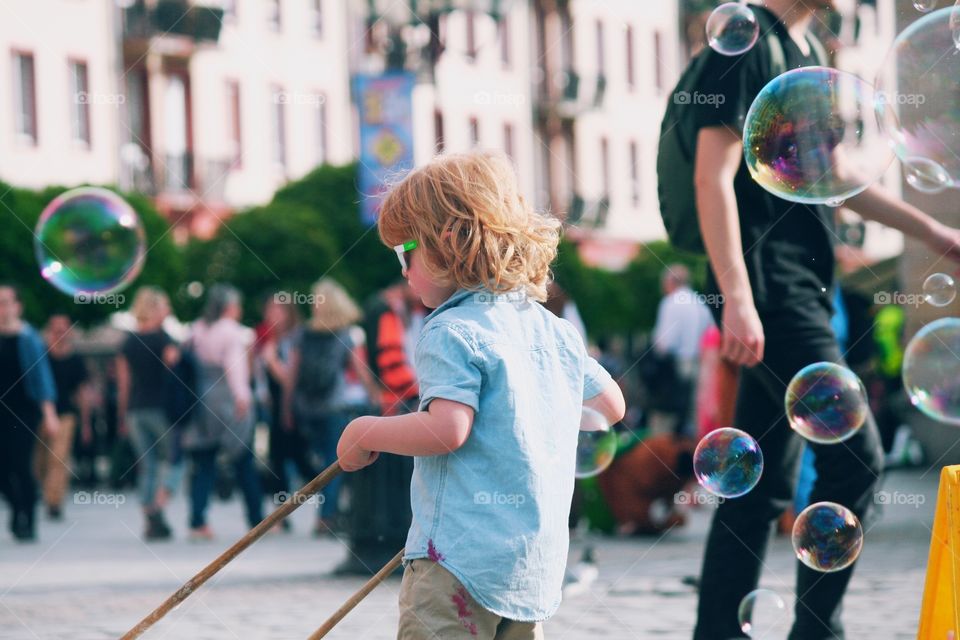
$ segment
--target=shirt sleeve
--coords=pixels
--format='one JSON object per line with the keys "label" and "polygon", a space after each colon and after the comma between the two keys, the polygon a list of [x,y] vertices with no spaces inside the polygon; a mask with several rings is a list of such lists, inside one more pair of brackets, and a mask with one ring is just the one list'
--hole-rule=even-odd
{"label": "shirt sleeve", "polygon": [[418,340],[415,355],[415,366],[418,378],[420,393],[419,410],[426,410],[434,399],[440,398],[457,402],[472,407],[476,413],[479,409],[479,399],[482,377],[481,364],[475,350],[463,333],[450,324],[429,326]]}
{"label": "shirt sleeve", "polygon": [[710,50],[704,52],[708,57],[698,78],[697,86],[688,98],[692,107],[697,128],[726,126],[742,134],[745,117],[754,99],[766,82],[766,75],[761,66],[765,48],[759,41],[751,50],[739,56],[726,56]]}
{"label": "shirt sleeve", "polygon": [[583,400],[588,400],[600,394],[613,380],[612,376],[597,362],[599,361],[588,355],[585,358],[584,375]]}

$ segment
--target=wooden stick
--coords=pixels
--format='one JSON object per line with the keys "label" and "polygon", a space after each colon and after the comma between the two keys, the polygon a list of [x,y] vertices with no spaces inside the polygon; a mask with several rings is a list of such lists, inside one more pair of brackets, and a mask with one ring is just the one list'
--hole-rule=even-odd
{"label": "wooden stick", "polygon": [[401,550],[343,605],[319,628],[310,636],[308,640],[318,640],[325,637],[347,614],[402,563],[404,550]]}
{"label": "wooden stick", "polygon": [[231,561],[311,497],[322,489],[342,471],[337,461],[327,468],[292,496],[278,508],[267,516],[255,527],[189,580],[120,639],[131,640],[137,638],[195,591]]}

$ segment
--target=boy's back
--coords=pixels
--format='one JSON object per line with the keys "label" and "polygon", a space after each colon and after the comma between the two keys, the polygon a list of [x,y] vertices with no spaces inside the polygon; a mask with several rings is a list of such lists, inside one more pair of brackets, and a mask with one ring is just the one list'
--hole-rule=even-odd
{"label": "boy's back", "polygon": [[405,559],[431,558],[453,573],[484,608],[512,620],[544,620],[558,607],[568,545],[567,521],[573,489],[577,439],[583,399],[597,395],[612,379],[586,352],[581,337],[571,325],[518,293],[499,294],[459,290],[428,317],[416,349],[416,364],[421,390],[421,411],[438,397],[471,406],[476,413],[470,437],[462,447],[447,455],[416,458],[412,490],[413,523],[407,542]]}

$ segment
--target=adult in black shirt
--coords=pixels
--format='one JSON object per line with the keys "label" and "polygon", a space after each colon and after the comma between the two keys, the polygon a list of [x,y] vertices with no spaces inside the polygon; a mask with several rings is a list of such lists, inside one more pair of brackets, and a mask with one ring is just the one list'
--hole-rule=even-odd
{"label": "adult in black shirt", "polygon": [[173,340],[163,328],[163,323],[170,312],[169,301],[165,293],[157,288],[146,286],[139,289],[133,302],[133,313],[137,321],[137,329],[128,335],[116,359],[118,396],[117,401],[118,422],[120,434],[128,433],[138,457],[138,487],[145,520],[144,538],[148,540],[168,539],[173,533],[164,517],[163,510],[172,494],[178,489],[183,473],[183,463],[176,458],[177,441],[180,432],[171,425],[166,409],[167,376],[173,375],[170,369],[179,358],[179,352]]}
{"label": "adult in black shirt", "polygon": [[31,465],[37,432],[52,437],[56,436],[59,424],[55,410],[56,391],[42,339],[32,327],[21,319],[22,307],[16,288],[7,284],[0,284],[0,490],[6,495],[11,507],[10,529],[17,541],[30,541],[35,539],[35,511],[37,491],[36,482]]}
{"label": "adult in black shirt", "polygon": [[59,314],[50,317],[45,328],[45,339],[50,363],[57,391],[56,409],[59,418],[60,428],[55,436],[43,436],[43,446],[35,448],[35,467],[38,481],[41,483],[44,501],[51,519],[61,519],[63,499],[69,486],[70,466],[69,461],[76,427],[80,422],[82,435],[86,440],[90,440],[90,422],[87,395],[82,388],[89,378],[84,360],[74,351],[72,325],[70,318]]}
{"label": "adult in black shirt", "polygon": [[[698,92],[721,97],[699,107],[695,178],[698,217],[710,264],[709,283],[725,303],[715,312],[722,331],[721,355],[742,367],[735,425],[757,438],[764,454],[765,469],[757,486],[744,497],[723,502],[716,511],[704,555],[695,640],[718,640],[744,636],[737,621],[738,602],[757,585],[773,522],[792,501],[802,440],[791,431],[784,414],[785,386],[800,368],[818,361],[844,362],[830,325],[833,278],[833,217],[828,208],[791,203],[774,197],[753,182],[743,161],[742,128],[746,111],[761,88],[776,75],[764,36],[755,47],[741,56],[725,57],[712,52]],[[882,457],[875,421],[871,415],[857,434],[841,445],[815,445],[817,476],[810,502],[827,500],[846,505],[862,518],[868,507],[881,470]],[[843,637],[839,607],[853,568],[824,575],[798,563],[796,618],[790,638],[796,640]],[[846,202],[847,208],[925,241],[938,255],[960,256],[960,235],[874,185]],[[766,0],[765,7],[755,6],[764,35],[771,27],[783,48],[788,69],[818,63],[806,34],[816,9],[833,8],[833,0]]]}

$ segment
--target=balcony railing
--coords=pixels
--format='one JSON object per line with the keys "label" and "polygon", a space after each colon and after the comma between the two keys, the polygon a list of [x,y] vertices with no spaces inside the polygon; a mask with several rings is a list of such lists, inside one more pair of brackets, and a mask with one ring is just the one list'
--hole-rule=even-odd
{"label": "balcony railing", "polygon": [[193,5],[185,0],[159,0],[152,6],[148,6],[145,0],[134,0],[133,4],[124,10],[124,37],[128,39],[147,39],[168,34],[185,36],[197,42],[218,42],[223,18],[223,8]]}
{"label": "balcony railing", "polygon": [[548,78],[548,74],[544,74],[544,83],[552,82],[553,86],[542,85],[539,92],[541,110],[558,116],[562,118],[574,118],[590,110],[602,107],[604,100],[607,84],[607,78],[601,74],[596,76],[592,90],[579,73],[570,67],[560,72],[556,73],[552,79]]}
{"label": "balcony railing", "polygon": [[582,227],[602,228],[606,225],[606,221],[609,213],[610,203],[609,197],[605,196],[595,200],[586,200],[579,194],[572,195],[566,223]]}

